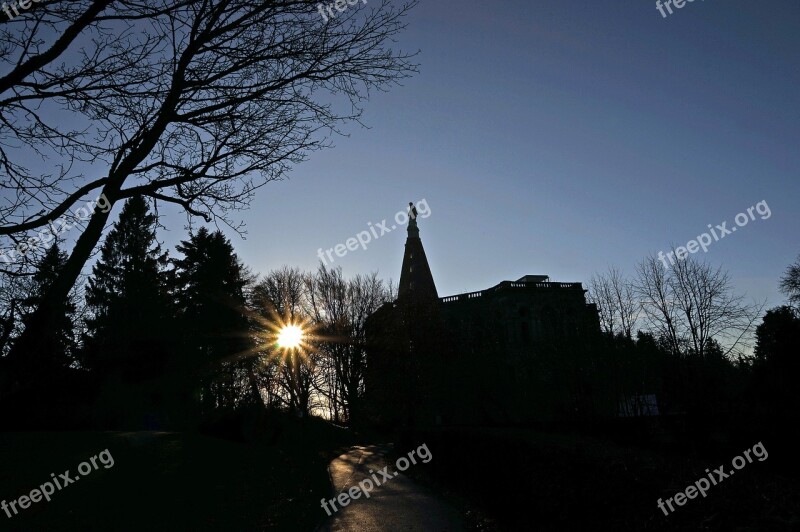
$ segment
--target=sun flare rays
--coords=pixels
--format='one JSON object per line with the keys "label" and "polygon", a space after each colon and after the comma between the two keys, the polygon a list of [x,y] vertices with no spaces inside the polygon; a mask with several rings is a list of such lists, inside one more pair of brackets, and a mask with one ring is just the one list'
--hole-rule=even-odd
{"label": "sun flare rays", "polygon": [[315,333],[316,328],[311,321],[298,318],[297,316],[283,316],[276,312],[271,312],[269,317],[259,317],[258,321],[261,329],[259,336],[260,350],[269,352],[269,358],[278,358],[284,361],[292,359],[306,360],[314,350],[314,344],[318,339]]}

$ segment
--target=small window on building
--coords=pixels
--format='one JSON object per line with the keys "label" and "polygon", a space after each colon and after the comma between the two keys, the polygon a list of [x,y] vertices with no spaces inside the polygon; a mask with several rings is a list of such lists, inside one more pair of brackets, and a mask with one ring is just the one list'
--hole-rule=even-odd
{"label": "small window on building", "polygon": [[530,344],[531,340],[530,328],[528,322],[521,322],[520,325],[520,339],[523,344]]}

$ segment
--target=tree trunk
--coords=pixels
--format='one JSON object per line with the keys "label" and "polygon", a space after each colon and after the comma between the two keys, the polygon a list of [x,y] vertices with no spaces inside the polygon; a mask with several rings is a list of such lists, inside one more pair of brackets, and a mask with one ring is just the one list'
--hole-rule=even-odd
{"label": "tree trunk", "polygon": [[[30,317],[26,327],[10,349],[9,359],[15,365],[26,366],[25,362],[39,360],[47,348],[45,331],[66,301],[68,296],[101,236],[112,209],[118,187],[106,187],[103,192],[111,205],[106,213],[96,208],[85,230],[81,235],[59,275],[44,294],[39,305]],[[20,375],[20,380],[30,379],[36,375]]]}

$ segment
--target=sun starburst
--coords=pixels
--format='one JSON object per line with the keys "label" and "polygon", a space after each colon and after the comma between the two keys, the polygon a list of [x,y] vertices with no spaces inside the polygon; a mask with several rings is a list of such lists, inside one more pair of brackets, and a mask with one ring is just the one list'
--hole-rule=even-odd
{"label": "sun starburst", "polygon": [[297,348],[302,344],[304,335],[304,330],[300,327],[296,325],[286,325],[282,327],[278,333],[277,343],[278,347],[285,349],[293,349]]}

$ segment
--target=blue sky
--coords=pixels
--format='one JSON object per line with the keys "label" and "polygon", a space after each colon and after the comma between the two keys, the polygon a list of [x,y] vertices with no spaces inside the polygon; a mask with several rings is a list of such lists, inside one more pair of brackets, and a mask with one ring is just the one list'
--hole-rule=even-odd
{"label": "blue sky", "polygon": [[[389,93],[372,95],[363,118],[369,129],[354,124],[345,129],[351,136],[334,139],[335,149],[315,153],[291,172],[287,181],[269,184],[258,192],[251,210],[241,214],[250,231],[245,241],[229,233],[241,258],[259,273],[287,264],[311,270],[317,266],[317,248],[331,248],[402,209],[410,201],[426,198],[432,214],[420,222],[421,234],[440,295],[477,290],[527,274],[546,274],[559,281],[584,281],[613,264],[630,273],[642,256],[685,243],[708,229],[765,200],[773,216],[756,220],[695,256],[728,269],[738,291],[779,305],[778,277],[800,252],[800,150],[799,3],[697,0],[663,19],[652,0],[594,2],[421,0],[398,44],[407,51],[419,50],[420,73]],[[386,279],[399,276],[406,231],[396,230],[336,261],[348,276],[377,270]],[[185,236],[178,217],[166,220],[168,243]]]}

